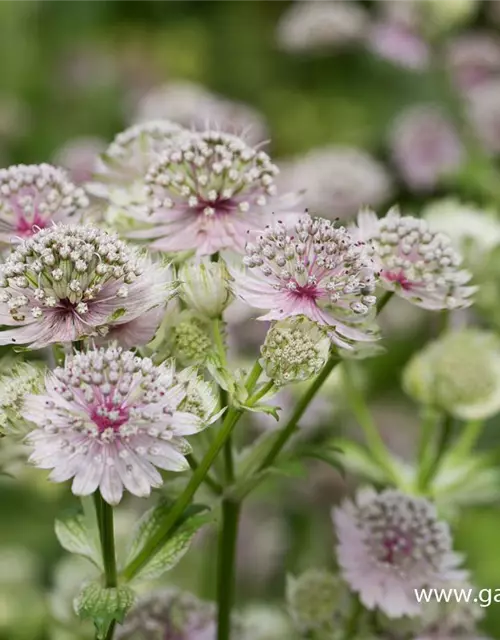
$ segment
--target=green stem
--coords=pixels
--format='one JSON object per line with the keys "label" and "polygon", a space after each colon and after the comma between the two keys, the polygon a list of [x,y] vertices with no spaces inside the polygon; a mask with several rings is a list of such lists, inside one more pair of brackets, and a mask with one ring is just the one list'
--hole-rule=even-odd
{"label": "green stem", "polygon": [[437,473],[439,469],[440,464],[445,453],[452,435],[453,427],[453,420],[449,415],[445,415],[442,421],[441,430],[434,457],[430,462],[426,469],[422,472],[419,485],[420,490],[424,492],[428,491],[431,482]]}
{"label": "green stem", "polygon": [[377,306],[376,304],[377,314],[378,314],[382,311],[394,294],[394,292],[392,291],[385,291],[383,295],[377,300]]}
{"label": "green stem", "polygon": [[255,387],[259,379],[262,372],[262,367],[258,359],[254,365],[248,376],[245,386],[248,392],[251,392]]}
{"label": "green stem", "polygon": [[113,620],[110,625],[107,632],[105,639],[106,640],[112,640],[113,638],[116,622],[117,621]]}
{"label": "green stem", "polygon": [[218,605],[218,625],[217,640],[231,640],[231,612],[234,601],[235,581],[235,565],[240,507],[240,503],[230,500],[222,500],[222,524],[219,536],[218,555],[217,599]]}
{"label": "green stem", "polygon": [[471,420],[465,424],[460,435],[450,453],[453,457],[460,458],[465,458],[473,448],[480,436],[484,425],[483,420]]}
{"label": "green stem", "polygon": [[439,422],[439,413],[431,408],[427,408],[424,413],[420,433],[418,457],[418,467],[417,486],[419,491],[425,491],[426,485],[426,479],[429,472],[429,468],[432,467],[434,455],[433,451],[434,445],[434,438],[438,428]]}
{"label": "green stem", "polygon": [[263,385],[259,391],[255,393],[252,397],[252,403],[254,404],[264,397],[274,386],[274,382],[273,381],[269,381]]}
{"label": "green stem", "polygon": [[[223,492],[223,488],[215,479],[211,478],[208,473],[204,479],[205,484],[217,495],[221,495]],[[193,454],[188,454],[186,458],[192,470],[194,471],[198,468],[199,464]]]}
{"label": "green stem", "polygon": [[105,578],[105,586],[108,588],[113,588],[117,586],[117,579],[116,558],[114,536],[113,509],[102,497],[100,492],[94,492],[94,500],[100,537]]}
{"label": "green stem", "polygon": [[355,638],[358,631],[359,623],[363,612],[363,608],[361,603],[358,597],[353,597],[351,611],[347,620],[345,629],[344,640],[352,640]]}

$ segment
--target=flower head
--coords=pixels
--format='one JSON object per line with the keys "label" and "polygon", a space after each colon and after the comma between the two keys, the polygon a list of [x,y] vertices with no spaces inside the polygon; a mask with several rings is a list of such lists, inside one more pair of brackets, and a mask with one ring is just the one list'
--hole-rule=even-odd
{"label": "flower head", "polygon": [[186,397],[185,384],[177,379],[172,360],[156,367],[149,358],[142,358],[119,347],[112,346],[75,354],[66,360],[65,366],[47,375],[44,394],[28,396],[23,415],[38,427],[27,438],[33,449],[30,460],[40,468],[53,469],[50,479],[58,483],[73,478],[72,491],[77,495],[88,495],[99,489],[104,499],[111,504],[119,503],[124,488],[136,496],[148,496],[152,487],[159,487],[162,483],[161,476],[155,467],[172,471],[182,471],[190,467],[184,457],[191,449],[184,436],[195,434],[207,426],[207,421],[187,411],[179,410],[179,406]]}
{"label": "flower head", "polygon": [[149,225],[147,229],[134,233],[134,237],[157,239],[150,245],[153,249],[172,252],[190,250],[196,250],[198,254],[212,254],[223,249],[233,249],[243,252],[245,232],[250,228],[258,226],[269,212],[271,207],[280,207],[280,202],[275,198],[276,190],[274,179],[279,170],[271,161],[268,155],[249,146],[241,139],[233,135],[211,131],[184,137],[180,144],[164,153],[150,168],[145,178],[148,201],[148,215],[141,219]]}
{"label": "flower head", "polygon": [[242,299],[252,306],[261,309],[270,309],[260,320],[281,320],[295,316],[302,315],[319,324],[328,327],[334,342],[340,346],[349,346],[349,341],[364,340],[374,340],[373,336],[351,325],[363,324],[377,300],[373,295],[375,282],[372,264],[361,243],[355,242],[344,227],[337,227],[330,221],[305,215],[292,227],[288,227],[280,221],[257,234],[254,242],[247,243],[246,250],[247,255],[243,261],[248,270],[246,274],[233,270],[236,290]]}
{"label": "flower head", "polygon": [[343,576],[353,591],[357,592],[363,605],[369,609],[379,608],[390,617],[400,617],[404,615],[417,615],[420,610],[413,590],[463,578],[463,572],[456,570],[461,558],[452,552],[452,541],[447,523],[438,520],[436,509],[426,499],[408,496],[397,490],[386,490],[378,494],[370,489],[360,491],[354,503],[347,501],[332,513],[338,538],[338,559]]}
{"label": "flower head", "polygon": [[320,372],[327,360],[330,348],[330,339],[324,329],[305,317],[298,316],[275,323],[270,329],[261,350],[263,367],[267,374],[277,385],[281,385],[308,380]]}
{"label": "flower head", "polygon": [[401,216],[397,208],[392,208],[384,218],[378,219],[372,211],[366,210],[359,213],[357,231],[359,239],[365,241],[374,260],[380,271],[380,282],[385,289],[395,292],[420,307],[431,310],[463,308],[470,305],[475,288],[463,286],[472,278],[468,272],[460,269],[461,259],[447,236],[433,231],[426,221],[412,216]]}
{"label": "flower head", "polygon": [[[55,342],[66,342],[78,340],[86,336],[105,335],[111,328],[124,325],[140,317],[154,307],[164,305],[172,293],[168,269],[151,263],[146,257],[141,257],[115,236],[92,226],[61,226],[43,230],[20,244],[0,266],[0,323],[14,328],[0,333],[0,344],[28,344],[33,348],[39,348]],[[128,339],[134,339],[134,334],[129,331]]]}
{"label": "flower head", "polygon": [[416,400],[428,406],[434,406],[464,420],[489,418],[500,411],[500,342],[494,333],[473,329],[464,329],[443,335],[437,340],[429,344],[412,358],[405,369],[403,378],[405,389]]}
{"label": "flower head", "polygon": [[447,63],[459,88],[466,91],[492,79],[500,70],[500,41],[496,35],[488,32],[467,32],[451,40],[447,48]]}
{"label": "flower head", "polygon": [[71,183],[63,170],[47,164],[38,165],[18,165],[0,170],[0,246],[10,244],[13,239],[26,238],[55,223],[67,222],[71,220],[78,221],[89,202],[84,190]]}
{"label": "flower head", "polygon": [[220,261],[214,262],[207,258],[204,258],[196,261],[186,262],[180,267],[178,274],[180,282],[179,294],[189,308],[208,318],[215,318],[221,315],[232,299],[230,284],[230,277],[224,262]]}
{"label": "flower head", "polygon": [[500,100],[499,96],[500,88],[500,81],[497,76],[491,80],[473,88],[469,91],[467,96],[469,104],[468,109],[471,122],[476,132],[478,137],[487,151],[493,154],[498,154],[500,151]]}

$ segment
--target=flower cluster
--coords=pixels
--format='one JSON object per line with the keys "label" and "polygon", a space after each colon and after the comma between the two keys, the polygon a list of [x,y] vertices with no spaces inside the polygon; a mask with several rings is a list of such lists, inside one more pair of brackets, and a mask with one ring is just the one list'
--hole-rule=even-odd
{"label": "flower cluster", "polygon": [[179,408],[186,397],[186,385],[178,379],[172,361],[156,367],[149,358],[141,358],[119,347],[112,346],[75,354],[67,359],[64,366],[47,375],[44,394],[27,396],[23,416],[38,426],[27,438],[33,449],[31,460],[38,468],[53,469],[50,479],[60,482],[73,478],[72,491],[78,495],[88,495],[99,489],[104,499],[111,504],[119,503],[124,489],[137,496],[148,496],[151,489],[162,485],[162,477],[155,467],[172,471],[183,471],[189,468],[185,456],[191,449],[184,437],[198,432],[207,426],[208,421]]}
{"label": "flower cluster", "polygon": [[351,589],[358,593],[362,604],[369,609],[379,608],[390,617],[419,614],[420,610],[414,594],[415,589],[462,579],[465,574],[457,569],[461,558],[452,551],[452,542],[448,525],[438,519],[435,507],[423,498],[410,497],[396,490],[388,489],[379,494],[367,488],[358,493],[355,502],[347,501],[332,513],[338,538],[338,560],[344,577]]}
{"label": "flower cluster", "polygon": [[63,170],[47,164],[39,165],[19,165],[0,170],[0,248],[11,243],[14,238],[21,239],[31,236],[41,229],[49,227],[56,223],[73,221],[77,222],[90,203],[83,189],[72,184]]}
{"label": "flower cluster", "polygon": [[[0,323],[15,328],[0,333],[0,344],[30,344],[32,348],[39,348],[55,342],[68,342],[78,340],[86,336],[105,335],[113,328],[122,327],[124,343],[135,337],[151,339],[159,321],[155,313],[152,319],[148,312],[155,307],[164,305],[173,292],[167,268],[153,264],[146,258],[138,255],[114,235],[92,226],[61,226],[43,230],[20,244],[0,266]],[[141,317],[139,336],[129,334],[129,323]],[[139,343],[132,340],[131,346]]]}
{"label": "flower cluster", "polygon": [[280,320],[295,316],[302,315],[319,324],[328,327],[332,340],[340,347],[350,347],[349,341],[372,340],[373,336],[362,328],[356,328],[367,316],[376,303],[374,294],[375,280],[373,265],[362,244],[355,241],[344,227],[337,227],[330,221],[305,215],[301,217],[294,227],[287,226],[280,221],[257,234],[254,242],[247,243],[244,263],[249,272],[245,274],[233,269],[236,291],[241,298],[253,307],[270,310],[260,320]]}
{"label": "flower cluster", "polygon": [[384,218],[378,219],[374,212],[367,210],[360,212],[356,232],[359,239],[367,243],[368,249],[380,272],[380,282],[385,289],[395,292],[419,306],[431,310],[464,308],[472,303],[471,297],[476,287],[465,286],[472,276],[467,271],[460,269],[461,258],[454,248],[450,239],[441,233],[435,233],[424,220],[409,216],[401,216],[397,209],[391,209]]}

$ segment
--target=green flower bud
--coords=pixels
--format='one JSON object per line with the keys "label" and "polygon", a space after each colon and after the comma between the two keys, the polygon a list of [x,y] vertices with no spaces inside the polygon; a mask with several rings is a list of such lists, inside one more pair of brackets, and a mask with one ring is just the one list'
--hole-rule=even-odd
{"label": "green flower bud", "polygon": [[23,435],[32,429],[21,414],[25,398],[29,394],[35,394],[40,392],[44,382],[44,372],[41,366],[25,362],[13,363],[9,362],[0,368],[0,434],[4,433],[19,435]]}
{"label": "green flower bud", "polygon": [[263,367],[268,376],[278,385],[307,380],[319,373],[325,364],[328,357],[330,346],[330,340],[324,329],[303,316],[299,316],[274,323],[270,329],[261,350]]}
{"label": "green flower bud", "polygon": [[465,329],[450,333],[431,343],[410,360],[403,374],[403,385],[407,393],[419,403],[443,410],[456,417],[464,420],[489,418],[500,411],[500,342],[494,334],[474,329]]}
{"label": "green flower bud", "polygon": [[211,262],[208,257],[201,260],[186,262],[180,267],[178,275],[181,285],[179,291],[180,296],[189,308],[207,318],[215,318],[221,315],[232,299],[230,287],[230,276],[223,261]]}
{"label": "green flower bud", "polygon": [[181,366],[188,366],[196,364],[202,364],[211,350],[212,344],[209,334],[203,322],[195,317],[185,314],[183,319],[179,318],[179,323],[172,329],[171,344],[171,348],[172,354]]}

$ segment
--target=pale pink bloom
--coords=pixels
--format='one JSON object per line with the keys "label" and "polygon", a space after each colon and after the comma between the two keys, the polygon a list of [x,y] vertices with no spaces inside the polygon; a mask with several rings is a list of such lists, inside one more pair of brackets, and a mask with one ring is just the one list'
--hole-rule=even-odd
{"label": "pale pink bloom", "polygon": [[62,146],[56,152],[54,158],[55,163],[65,168],[74,182],[79,185],[87,182],[91,179],[96,167],[97,159],[100,153],[104,152],[105,144],[102,139],[94,137],[74,138]]}
{"label": "pale pink bloom", "polygon": [[379,56],[395,64],[400,65],[415,70],[420,70],[425,69],[428,65],[430,56],[428,46],[419,33],[408,26],[394,21],[376,22],[371,28],[368,40],[369,48]]}
{"label": "pale pink bloom", "polygon": [[500,74],[500,40],[496,34],[477,31],[464,33],[451,40],[447,48],[447,62],[456,83],[459,88],[466,91],[492,79]]}
{"label": "pale pink bloom", "polygon": [[373,489],[365,489],[358,492],[354,502],[346,500],[341,507],[335,508],[332,513],[338,540],[337,553],[342,575],[352,590],[358,594],[363,605],[370,610],[378,608],[389,617],[395,618],[407,615],[414,616],[422,612],[413,590],[463,580],[466,573],[457,569],[462,560],[460,556],[452,551],[452,541],[448,525],[438,519],[435,507],[425,499],[406,495],[397,490],[388,489],[378,494]]}
{"label": "pale pink bloom", "polygon": [[255,242],[248,242],[246,248],[247,255],[243,260],[248,272],[232,269],[237,295],[254,308],[270,310],[259,320],[280,320],[294,316],[303,315],[317,323],[328,327],[332,339],[338,346],[349,347],[351,341],[369,341],[375,339],[370,333],[352,325],[363,324],[376,302],[373,292],[375,287],[373,265],[361,243],[356,243],[344,227],[337,227],[330,221],[305,215],[293,226],[287,226],[279,221],[256,235]]}
{"label": "pale pink bloom", "polygon": [[40,348],[56,342],[71,342],[89,336],[104,336],[112,329],[121,329],[115,336],[127,347],[150,340],[151,323],[161,320],[151,310],[157,307],[163,307],[174,292],[168,268],[152,262],[129,247],[115,235],[94,227],[61,225],[40,232],[19,244],[0,266],[0,325],[7,325],[14,328],[0,332],[0,344],[27,344],[32,348]]}
{"label": "pale pink bloom", "polygon": [[386,290],[394,292],[420,307],[431,310],[464,308],[472,304],[471,296],[475,291],[476,287],[464,286],[471,278],[471,273],[460,268],[462,258],[456,251],[450,238],[439,232],[435,233],[426,221],[412,216],[401,216],[397,208],[392,208],[385,217],[378,219],[375,213],[369,210],[361,211],[358,216],[357,225],[353,232],[359,240],[365,242],[368,250],[379,271],[380,283]]}
{"label": "pale pink bloom", "polygon": [[48,164],[38,165],[17,165],[4,169],[0,169],[0,246],[10,244],[14,238],[26,238],[43,229],[56,223],[73,221],[78,222],[89,201],[83,189],[77,187],[70,182],[65,171]]}
{"label": "pale pink bloom", "polygon": [[432,190],[444,176],[451,174],[459,170],[462,165],[464,158],[463,146],[454,128],[441,111],[432,105],[419,105],[405,110],[397,117],[391,128],[389,141],[394,161],[403,178],[410,188],[419,191]]}
{"label": "pale pink bloom", "polygon": [[471,123],[476,133],[484,148],[490,153],[495,155],[500,153],[500,76],[473,88],[467,93],[468,103],[468,112]]}
{"label": "pale pink bloom", "polygon": [[274,180],[278,170],[265,152],[249,146],[242,138],[216,131],[205,132],[184,137],[175,147],[165,152],[150,168],[146,177],[148,215],[135,217],[149,226],[145,230],[130,233],[130,237],[152,240],[151,249],[168,252],[195,250],[199,254],[212,254],[224,249],[232,249],[239,252],[244,252],[245,234],[248,229],[260,227],[271,212],[281,210],[292,202],[293,198],[277,198]]}
{"label": "pale pink bloom", "polygon": [[[137,496],[148,496],[153,488],[161,486],[164,481],[156,468],[179,472],[190,468],[184,456],[192,450],[184,437],[202,431],[208,423],[192,413],[179,410],[179,406],[186,397],[186,385],[178,381],[172,360],[155,367],[149,358],[142,358],[119,347],[112,346],[78,353],[66,359],[65,366],[47,374],[44,394],[27,396],[23,414],[25,419],[37,424],[37,428],[28,435],[27,440],[34,450],[29,460],[42,469],[52,469],[50,480],[63,483],[73,477],[72,490],[75,495],[88,495],[99,489],[104,499],[111,504],[118,504],[124,489]],[[212,415],[218,401],[214,397],[212,408]]]}

